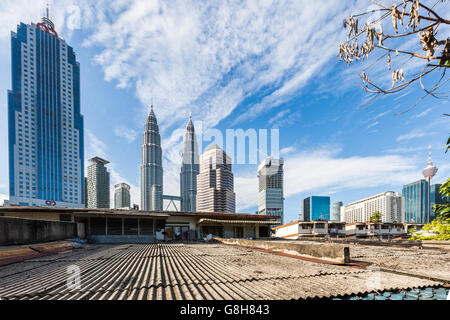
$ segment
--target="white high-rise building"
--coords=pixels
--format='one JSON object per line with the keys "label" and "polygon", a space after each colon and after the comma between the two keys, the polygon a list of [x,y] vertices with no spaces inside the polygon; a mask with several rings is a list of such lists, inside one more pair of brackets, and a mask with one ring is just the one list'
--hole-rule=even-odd
{"label": "white high-rise building", "polygon": [[214,144],[203,153],[200,157],[200,172],[197,176],[197,202],[196,209],[200,212],[211,212],[234,213],[235,211],[234,176],[233,178],[231,159],[220,147]]}
{"label": "white high-rise building", "polygon": [[341,220],[347,223],[362,222],[368,222],[373,214],[378,210],[382,215],[382,222],[386,222],[390,223],[395,222],[402,222],[402,196],[398,193],[390,191],[376,195],[351,203],[341,208],[341,213],[343,213]]}
{"label": "white high-rise building", "polygon": [[87,189],[88,196],[87,208],[110,208],[110,175],[105,165],[109,164],[109,161],[103,159],[99,157],[96,157],[89,159],[90,165],[88,166]]}

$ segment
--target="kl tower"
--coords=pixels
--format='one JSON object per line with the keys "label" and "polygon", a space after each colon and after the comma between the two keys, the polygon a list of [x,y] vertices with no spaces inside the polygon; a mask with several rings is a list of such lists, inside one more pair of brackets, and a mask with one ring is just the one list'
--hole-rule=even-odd
{"label": "kl tower", "polygon": [[430,215],[432,208],[430,208],[430,199],[431,181],[433,177],[434,177],[438,170],[438,168],[434,166],[432,161],[431,158],[431,145],[429,145],[429,154],[428,165],[422,172],[428,184],[427,193],[427,210],[426,223],[430,223]]}

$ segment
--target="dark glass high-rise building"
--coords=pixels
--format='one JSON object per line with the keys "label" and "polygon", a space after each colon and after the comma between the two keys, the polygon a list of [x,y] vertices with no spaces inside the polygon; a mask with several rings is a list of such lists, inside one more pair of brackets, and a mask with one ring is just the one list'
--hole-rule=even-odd
{"label": "dark glass high-rise building", "polygon": [[411,223],[426,223],[427,219],[428,211],[427,207],[428,201],[428,182],[424,179],[422,179],[413,183],[403,186],[402,195],[403,205],[403,214],[404,222]]}
{"label": "dark glass high-rise building", "polygon": [[53,24],[48,15],[38,24],[27,24],[21,23],[11,35],[12,79],[12,90],[8,91],[9,161],[9,179],[10,198],[8,205],[45,206],[79,208],[84,207],[85,200],[84,181],[84,150],[83,117],[80,110],[80,67],[73,50],[57,33]]}
{"label": "dark glass high-rise building", "polygon": [[159,132],[159,128],[155,114],[152,105],[150,112],[146,120],[145,128],[143,136],[141,172],[141,210],[163,210],[163,176],[162,159],[161,138]]}
{"label": "dark glass high-rise building", "polygon": [[273,159],[271,156],[262,161],[258,167],[259,192],[258,195],[258,214],[263,215],[279,216],[281,218],[277,221],[281,224],[284,223],[284,173],[283,169],[284,163],[284,159]]}
{"label": "dark glass high-rise building", "polygon": [[430,211],[430,222],[436,218],[436,214],[432,208],[436,204],[443,204],[446,200],[439,192],[440,184],[432,184],[430,190],[430,205],[428,210],[427,206],[428,186],[428,182],[424,179],[420,180],[404,186],[402,194],[403,202],[403,214],[405,222],[412,223],[427,223],[427,219],[428,211]]}
{"label": "dark glass high-rise building", "polygon": [[312,196],[303,200],[302,207],[303,217],[303,221],[308,221],[325,220],[330,221],[330,197],[316,196]]}
{"label": "dark glass high-rise building", "polygon": [[182,160],[180,178],[181,211],[196,212],[197,181],[197,176],[199,173],[199,163],[198,146],[195,133],[195,128],[190,117],[186,130],[183,143]]}

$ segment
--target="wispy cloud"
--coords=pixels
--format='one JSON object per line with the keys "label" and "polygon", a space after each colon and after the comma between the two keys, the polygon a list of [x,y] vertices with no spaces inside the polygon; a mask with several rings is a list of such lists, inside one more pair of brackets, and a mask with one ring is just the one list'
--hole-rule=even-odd
{"label": "wispy cloud", "polygon": [[[339,148],[326,148],[315,150],[310,150],[297,153],[285,159],[285,194],[287,198],[303,192],[323,192],[323,190],[333,190],[333,192],[380,186],[399,185],[413,181],[420,178],[420,170],[412,158],[395,155],[364,157],[345,157],[339,156],[340,152]],[[240,205],[243,209],[258,205],[254,196],[257,192],[256,178],[250,175],[236,179],[236,194],[242,194]]]}
{"label": "wispy cloud", "polygon": [[396,140],[397,142],[406,141],[417,138],[419,138],[423,137],[427,135],[427,133],[419,129],[416,129],[406,134],[399,136]]}
{"label": "wispy cloud", "polygon": [[378,121],[375,122],[367,126],[367,129],[374,127],[380,124],[379,123]]}
{"label": "wispy cloud", "polygon": [[415,118],[420,118],[425,116],[431,111],[432,111],[433,108],[429,108],[424,111],[416,115]]}
{"label": "wispy cloud", "polygon": [[[131,204],[135,203],[140,205],[140,187],[130,182],[130,180],[123,177],[116,165],[113,161],[107,165],[108,171],[110,174],[110,204],[112,208],[114,205],[114,185],[118,183],[124,182],[130,185],[130,190]],[[111,161],[111,158],[109,157],[107,148],[106,144],[91,131],[86,129],[87,137],[85,154],[86,156],[86,162],[85,167],[87,176],[87,167],[89,164],[87,161],[90,157],[98,156],[106,160]]]}
{"label": "wispy cloud", "polygon": [[124,138],[129,143],[133,142],[136,138],[137,137],[137,133],[135,130],[127,128],[123,126],[120,126],[114,129],[114,134],[119,137]]}
{"label": "wispy cloud", "polygon": [[4,194],[0,194],[0,206],[3,205],[4,201],[9,199],[8,195]]}
{"label": "wispy cloud", "polygon": [[426,150],[426,147],[424,146],[420,147],[398,147],[393,149],[389,149],[384,151],[386,153],[391,153],[395,154],[402,153],[411,153]]}
{"label": "wispy cloud", "polygon": [[295,147],[291,146],[289,147],[287,147],[280,150],[280,155],[284,156],[293,152],[296,150]]}

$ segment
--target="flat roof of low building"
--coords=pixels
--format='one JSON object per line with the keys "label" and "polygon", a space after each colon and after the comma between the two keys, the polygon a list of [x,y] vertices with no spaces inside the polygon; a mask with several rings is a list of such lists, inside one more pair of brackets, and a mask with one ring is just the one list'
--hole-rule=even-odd
{"label": "flat roof of low building", "polygon": [[0,207],[0,213],[10,213],[19,212],[23,213],[36,212],[41,212],[59,214],[65,214],[88,215],[100,215],[104,216],[108,215],[121,216],[130,216],[151,217],[155,217],[168,218],[169,214],[162,212],[143,211],[124,209],[100,208],[96,209],[90,208],[60,208],[42,207],[20,206],[12,206],[10,207]]}
{"label": "flat roof of low building", "polygon": [[275,220],[280,218],[280,216],[261,215],[244,213],[229,213],[207,212],[176,212],[160,211],[170,215],[171,216],[193,217],[204,218],[218,218],[222,219],[241,220]]}
{"label": "flat roof of low building", "polygon": [[103,208],[66,208],[44,207],[20,206],[10,206],[8,207],[0,207],[0,213],[23,212],[43,212],[63,214],[94,215],[112,215],[135,216],[169,217],[185,217],[206,218],[226,220],[239,220],[266,221],[279,219],[279,216],[262,215],[243,213],[228,213],[206,212],[180,212],[166,211],[144,210],[123,209]]}
{"label": "flat roof of low building", "polygon": [[216,219],[202,218],[199,220],[199,224],[206,224],[210,223],[215,224],[257,224],[268,225],[272,225],[278,223],[275,221],[271,221],[251,220],[236,220],[220,219]]}
{"label": "flat roof of low building", "polygon": [[338,224],[346,224],[345,222],[333,221],[326,221],[320,220],[316,220],[314,221],[296,221],[286,224],[272,228],[272,230],[274,230],[282,228],[291,226],[297,224],[315,224],[319,223]]}

